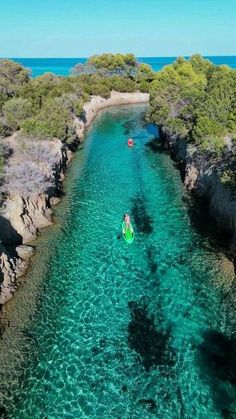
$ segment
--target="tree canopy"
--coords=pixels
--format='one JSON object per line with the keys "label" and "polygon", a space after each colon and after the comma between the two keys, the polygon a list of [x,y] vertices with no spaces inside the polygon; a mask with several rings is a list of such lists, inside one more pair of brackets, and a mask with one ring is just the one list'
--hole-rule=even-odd
{"label": "tree canopy", "polygon": [[153,121],[162,127],[165,131],[171,135],[176,135],[184,138],[189,141],[195,142],[202,150],[209,150],[218,152],[223,149],[225,143],[224,139],[227,134],[234,139],[236,132],[236,71],[226,66],[215,66],[209,61],[204,59],[198,54],[187,60],[182,57],[178,58],[173,64],[165,67],[157,73],[155,78],[151,84],[150,116]]}
{"label": "tree canopy", "polygon": [[3,97],[11,97],[19,93],[20,89],[23,85],[29,81],[29,72],[19,64],[13,61],[9,60],[1,59],[0,62],[0,104]]}
{"label": "tree canopy", "polygon": [[101,54],[103,55],[90,57],[84,65],[78,64],[73,71],[73,75],[66,77],[56,76],[51,73],[47,73],[34,79],[30,78],[28,71],[18,64],[10,60],[0,60],[0,136],[8,135],[11,131],[22,128],[25,134],[44,138],[57,136],[64,141],[73,141],[73,115],[81,116],[85,101],[88,101],[91,95],[99,95],[105,98],[109,97],[112,90],[116,90],[121,92],[148,91],[155,74],[148,65],[139,64],[133,54]]}
{"label": "tree canopy", "polygon": [[103,77],[121,76],[133,79],[137,82],[143,81],[144,79],[148,81],[153,80],[155,74],[149,65],[139,63],[136,58],[133,54],[115,54],[108,53],[100,55],[95,55],[91,57],[83,64],[77,64],[72,70],[72,75],[88,74],[92,75],[97,74]]}
{"label": "tree canopy", "polygon": [[71,76],[62,77],[47,73],[32,80],[27,70],[20,65],[10,60],[0,60],[0,136],[7,135],[13,130],[22,128],[27,134],[50,137],[57,136],[65,141],[70,141],[73,136],[72,121],[74,115],[81,115],[85,101],[92,95],[100,95],[107,98],[112,90],[123,92],[133,92],[139,90],[143,92],[150,92],[150,118],[171,135],[180,136],[204,149],[223,149],[225,136],[236,137],[236,71],[226,66],[215,66],[209,61],[197,54],[187,59],[180,57],[171,65],[166,66],[160,71],[156,73],[146,64],[139,63],[133,54],[104,54],[92,56],[85,64],[78,64],[73,70]]}

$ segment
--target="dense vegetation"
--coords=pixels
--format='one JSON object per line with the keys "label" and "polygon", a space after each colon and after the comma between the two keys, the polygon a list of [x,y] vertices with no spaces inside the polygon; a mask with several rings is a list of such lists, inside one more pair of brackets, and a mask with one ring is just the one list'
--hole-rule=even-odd
{"label": "dense vegetation", "polygon": [[[105,98],[109,97],[111,90],[123,92],[133,92],[139,90],[143,92],[151,92],[149,118],[160,126],[164,132],[171,136],[184,138],[188,142],[195,144],[200,151],[219,157],[228,145],[234,153],[234,140],[236,136],[236,71],[226,66],[215,66],[209,61],[204,59],[199,55],[194,55],[189,60],[179,57],[174,64],[164,67],[160,72],[154,73],[149,65],[138,63],[133,54],[105,54],[89,58],[85,64],[78,64],[73,68],[70,77],[61,77],[48,73],[34,79],[30,78],[28,71],[18,64],[9,60],[0,60],[0,139],[0,174],[7,151],[4,145],[4,138],[16,130],[20,130],[25,136],[44,139],[56,137],[67,143],[73,142],[76,137],[74,123],[74,116],[82,116],[84,103],[89,100],[90,95],[100,95]],[[232,170],[228,167],[222,178],[227,185],[231,182]]]}
{"label": "dense vegetation", "polygon": [[72,70],[72,75],[67,77],[59,77],[49,73],[31,80],[26,69],[11,60],[0,60],[0,136],[3,137],[20,128],[25,134],[43,138],[56,137],[68,142],[72,141],[75,137],[73,122],[73,115],[80,116],[83,110],[83,104],[93,94],[108,98],[112,89],[123,92],[147,91],[151,89],[150,112],[150,118],[159,125],[169,134],[178,136],[196,144],[201,149],[219,153],[224,147],[226,138],[234,139],[236,135],[236,71],[226,66],[215,66],[209,61],[204,59],[199,55],[194,55],[189,60],[179,57],[174,64],[164,67],[159,73],[154,73],[147,64],[139,64],[133,54],[104,54],[89,58],[85,64],[78,64]]}
{"label": "dense vegetation", "polygon": [[177,136],[185,139],[197,145],[199,150],[212,153],[218,155],[223,151],[227,142],[232,142],[236,136],[236,71],[226,66],[215,66],[209,61],[204,59],[199,55],[194,55],[189,60],[179,57],[174,64],[164,67],[156,76],[151,88],[150,113],[150,118],[156,123],[161,126],[164,132],[171,136]]}
{"label": "dense vegetation", "polygon": [[111,90],[116,90],[121,92],[148,91],[149,87],[149,81],[153,79],[155,74],[148,65],[138,64],[133,54],[102,54],[104,55],[91,57],[84,65],[77,65],[72,71],[72,75],[67,77],[61,77],[48,73],[35,79],[31,79],[26,69],[11,60],[0,60],[0,136],[7,135],[15,130],[20,129],[26,134],[44,138],[51,137],[56,137],[68,142],[73,141],[75,134],[73,124],[73,115],[80,116],[83,110],[83,103],[89,99],[90,95],[100,95],[105,98],[109,97]]}
{"label": "dense vegetation", "polygon": [[[99,95],[105,98],[109,97],[112,89],[120,92],[149,91],[150,81],[154,79],[155,74],[149,66],[137,63],[135,56],[131,54],[102,54],[104,55],[91,57],[84,65],[78,65],[72,70],[72,74],[67,77],[61,77],[48,73],[34,79],[30,78],[28,71],[18,64],[10,60],[0,60],[0,180],[4,175],[4,183],[0,189],[3,193],[9,187],[12,191],[23,190],[27,193],[31,190],[41,190],[49,181],[45,176],[45,167],[53,167],[55,156],[50,151],[50,147],[46,140],[56,137],[67,143],[71,143],[76,139],[75,126],[74,122],[75,116],[82,116],[84,103],[89,100],[90,95]],[[5,138],[16,130],[21,130],[22,135],[18,138],[17,151],[18,161],[13,164],[3,165],[9,155],[9,151],[5,144]],[[43,145],[39,143],[40,138],[44,140]],[[38,162],[43,162],[40,168]]]}

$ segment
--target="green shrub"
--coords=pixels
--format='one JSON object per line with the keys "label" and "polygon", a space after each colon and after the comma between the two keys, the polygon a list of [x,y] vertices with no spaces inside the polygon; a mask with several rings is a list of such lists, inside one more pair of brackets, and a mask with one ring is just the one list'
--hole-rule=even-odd
{"label": "green shrub", "polygon": [[107,86],[103,84],[95,84],[91,86],[89,94],[90,93],[92,95],[98,95],[104,98],[106,98],[110,97],[110,88]]}
{"label": "green shrub", "polygon": [[28,134],[26,135],[40,136],[40,134],[38,132],[38,123],[36,118],[30,118],[28,119],[22,123],[22,127],[23,133]]}
{"label": "green shrub", "polygon": [[215,152],[217,155],[221,152],[225,146],[224,137],[226,133],[225,128],[217,122],[207,117],[199,117],[193,131],[192,136],[195,142],[200,148],[203,151]]}
{"label": "green shrub", "polygon": [[90,95],[97,95],[107,98],[110,96],[110,88],[105,83],[100,82],[96,82],[85,85],[84,86],[84,91]]}
{"label": "green shrub", "polygon": [[19,64],[15,62],[10,60],[0,59],[0,93],[9,97],[12,97],[20,93],[22,87],[29,82],[29,75],[28,71]]}
{"label": "green shrub", "polygon": [[41,110],[37,116],[26,121],[22,125],[23,132],[27,134],[36,136],[49,138],[54,137],[60,138],[62,140],[66,140],[67,134],[68,125],[70,122],[70,115],[68,110],[63,107],[61,101],[58,99],[49,99],[44,102]]}
{"label": "green shrub", "polygon": [[84,100],[82,99],[77,99],[74,103],[74,110],[75,114],[79,117],[82,114],[83,110]]}
{"label": "green shrub", "polygon": [[106,54],[97,55],[90,57],[88,61],[88,64],[92,65],[98,69],[100,68],[104,68],[110,70],[112,70],[121,69],[125,71],[130,67],[135,67],[136,65],[136,59],[134,55],[132,54],[119,54],[104,53]]}
{"label": "green shrub", "polygon": [[32,105],[30,101],[22,98],[13,98],[4,103],[3,108],[3,113],[6,119],[8,125],[13,129],[21,128],[20,127],[21,125],[24,120],[31,116],[32,112]]}
{"label": "green shrub", "polygon": [[231,112],[229,112],[228,121],[228,123],[229,129],[233,136],[235,136],[236,134],[236,108],[231,110],[233,111]]}
{"label": "green shrub", "polygon": [[170,119],[167,125],[167,130],[170,135],[176,135],[181,138],[186,138],[188,134],[188,130],[186,127],[186,126],[182,120],[178,118],[174,118],[176,119]]}
{"label": "green shrub", "polygon": [[7,124],[7,123],[4,117],[0,117],[0,137],[2,137],[6,136],[10,134],[12,130],[11,129]]}
{"label": "green shrub", "polygon": [[231,194],[235,195],[236,187],[236,174],[234,170],[230,170],[230,169],[228,170],[224,170],[220,177],[221,183],[228,189]]}
{"label": "green shrub", "polygon": [[200,150],[208,152],[217,154],[217,155],[221,154],[221,153],[225,146],[225,144],[221,136],[206,136],[198,143]]}
{"label": "green shrub", "polygon": [[148,93],[150,90],[150,85],[149,81],[145,80],[141,80],[137,85],[138,90],[139,90],[144,93]]}
{"label": "green shrub", "polygon": [[27,85],[22,88],[22,96],[26,99],[31,100],[32,104],[33,111],[36,115],[43,105],[44,101],[49,98],[54,98],[62,96],[63,94],[70,93],[74,91],[74,87],[72,82],[66,78],[56,76],[50,73],[46,73],[43,75],[31,80]]}
{"label": "green shrub", "polygon": [[140,64],[138,67],[136,78],[136,81],[141,83],[142,81],[146,81],[148,84],[154,80],[155,78],[155,74],[156,74],[148,64]]}
{"label": "green shrub", "polygon": [[116,54],[107,53],[99,55],[95,55],[91,57],[83,64],[77,64],[72,70],[72,74],[77,75],[90,75],[99,74],[99,75],[107,78],[115,75],[124,76],[135,78],[138,70],[138,64],[136,59],[133,54]]}
{"label": "green shrub", "polygon": [[[203,74],[196,73],[190,63],[182,59],[173,64],[165,67],[156,75],[155,79],[151,84],[151,95],[150,106],[151,110],[150,114],[152,119],[164,126],[167,126],[170,122],[176,118],[180,118],[185,126],[186,130],[189,130],[189,119],[193,119],[194,115],[190,114],[189,111],[190,107],[194,109],[204,93],[204,89],[207,84],[206,76]],[[161,111],[161,118],[157,115]]]}
{"label": "green shrub", "polygon": [[196,143],[200,144],[203,139],[207,137],[223,137],[226,133],[225,128],[216,121],[206,116],[202,116],[197,119],[195,127],[194,127],[192,135],[194,140],[196,141]]}
{"label": "green shrub", "polygon": [[0,182],[1,180],[4,165],[5,157],[6,159],[7,150],[3,143],[1,141],[0,144]]}
{"label": "green shrub", "polygon": [[193,141],[203,150],[214,151],[219,154],[224,147],[224,136],[229,135],[233,136],[236,135],[236,71],[226,66],[214,66],[210,61],[203,59],[200,55],[196,54],[187,60],[182,57],[178,58],[174,64],[165,67],[157,73],[154,79],[151,83],[150,98],[150,119],[161,126],[167,131],[174,135],[187,137]]}
{"label": "green shrub", "polygon": [[133,92],[137,90],[137,87],[135,81],[126,77],[113,76],[110,80],[110,89],[113,90],[120,92]]}
{"label": "green shrub", "polygon": [[9,98],[6,94],[0,92],[0,113],[4,104]]}
{"label": "green shrub", "polygon": [[214,70],[214,66],[211,61],[208,60],[203,58],[200,54],[194,54],[194,55],[190,57],[189,61],[193,69],[196,73],[203,73],[208,77],[210,76],[211,72],[212,71]]}

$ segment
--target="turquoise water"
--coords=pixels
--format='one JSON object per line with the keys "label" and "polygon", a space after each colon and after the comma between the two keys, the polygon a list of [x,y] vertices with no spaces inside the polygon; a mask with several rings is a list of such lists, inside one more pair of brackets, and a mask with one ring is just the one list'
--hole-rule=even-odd
{"label": "turquoise water", "polygon": [[[1,412],[11,418],[45,418],[49,419],[70,418],[206,418],[228,417],[235,407],[235,390],[232,377],[234,372],[229,365],[231,336],[234,325],[235,311],[229,295],[233,274],[222,254],[212,247],[206,235],[201,237],[193,226],[183,197],[184,191],[178,173],[168,155],[154,151],[147,145],[153,137],[151,127],[144,124],[144,106],[132,106],[105,110],[94,122],[81,149],[76,156],[69,171],[65,187],[66,197],[56,210],[56,226],[43,234],[38,243],[39,253],[34,262],[29,276],[10,305],[9,312],[15,311],[14,317],[18,327],[9,321],[10,327],[3,337],[1,347],[9,348],[2,369],[0,398]],[[136,235],[133,244],[128,246],[121,236],[122,214],[130,212]],[[132,150],[126,146],[127,136],[132,136],[137,144]],[[29,302],[31,294],[36,301],[35,306]],[[11,341],[8,334],[11,330],[15,338]],[[0,352],[1,363],[5,351]]]}
{"label": "turquoise water", "polygon": [[[74,66],[78,63],[84,63],[86,60],[86,58],[13,58],[13,59],[31,70],[32,76],[35,77],[41,75],[46,72],[52,72],[58,75],[67,76],[70,72],[73,66]],[[164,66],[173,63],[176,59],[176,57],[139,57],[138,61],[146,63],[152,66],[153,70],[158,71]],[[210,59],[213,63],[217,65],[224,64],[228,65],[233,68],[236,68],[236,56],[211,56],[206,58]]]}

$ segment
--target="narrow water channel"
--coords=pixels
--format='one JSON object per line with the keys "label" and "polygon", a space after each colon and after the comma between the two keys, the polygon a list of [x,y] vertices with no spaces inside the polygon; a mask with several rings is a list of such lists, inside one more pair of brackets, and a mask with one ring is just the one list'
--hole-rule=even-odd
{"label": "narrow water channel", "polygon": [[[191,223],[187,205],[183,199],[184,189],[178,172],[167,154],[153,151],[147,144],[154,137],[144,122],[145,106],[133,106],[107,109],[94,122],[81,149],[77,153],[71,166],[65,186],[66,196],[56,210],[56,226],[44,232],[38,242],[38,253],[26,280],[4,314],[10,325],[0,341],[1,381],[0,397],[2,417],[27,419],[32,418],[56,419],[91,418],[209,418],[231,417],[234,408],[235,392],[226,355],[231,356],[231,334],[234,327],[234,307],[226,297],[231,285],[233,274],[222,254],[211,247],[208,238],[200,235]],[[131,214],[135,232],[135,239],[132,245],[126,244],[121,236],[122,215],[126,212]],[[127,136],[132,136],[136,144],[132,150],[126,146]]]}

